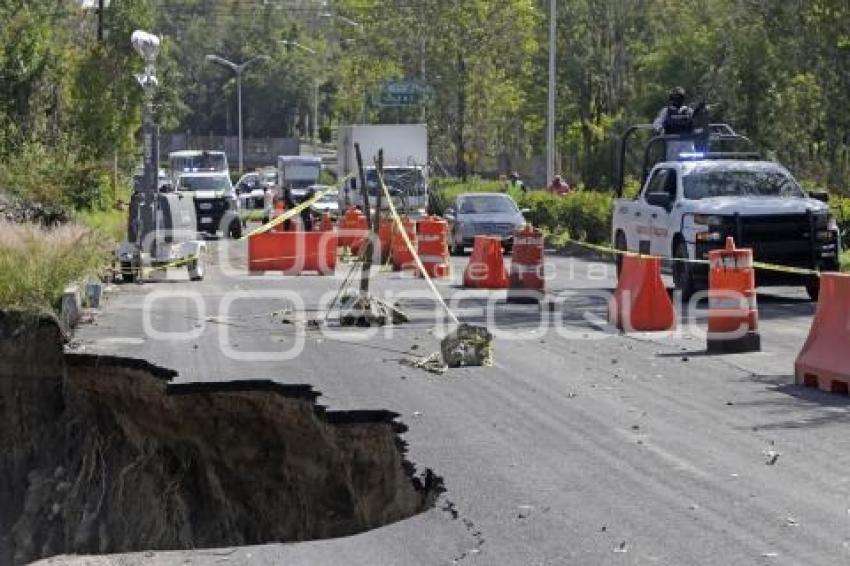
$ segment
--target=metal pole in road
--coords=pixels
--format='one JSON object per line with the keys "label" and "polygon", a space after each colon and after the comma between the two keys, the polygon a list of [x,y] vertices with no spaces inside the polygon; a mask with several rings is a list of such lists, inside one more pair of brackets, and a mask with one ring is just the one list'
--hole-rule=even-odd
{"label": "metal pole in road", "polygon": [[240,175],[243,171],[243,132],[242,109],[242,68],[237,68],[236,76],[237,82],[237,94],[238,116],[238,162]]}
{"label": "metal pole in road", "polygon": [[549,0],[550,6],[549,37],[549,55],[548,88],[547,133],[546,160],[546,168],[547,186],[551,185],[554,178],[555,162],[555,95],[556,88],[555,84],[556,64],[556,0]]}
{"label": "metal pole in road", "polygon": [[210,54],[206,56],[206,60],[226,67],[230,69],[235,73],[237,82],[238,123],[238,152],[239,172],[243,172],[243,137],[242,114],[242,95],[241,91],[242,75],[246,68],[257,61],[264,61],[271,58],[267,55],[259,55],[240,64],[235,63],[216,55]]}

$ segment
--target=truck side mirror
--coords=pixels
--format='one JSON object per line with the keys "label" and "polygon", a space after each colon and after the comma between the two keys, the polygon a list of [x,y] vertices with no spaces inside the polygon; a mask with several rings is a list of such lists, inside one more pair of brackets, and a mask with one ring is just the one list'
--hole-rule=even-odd
{"label": "truck side mirror", "polygon": [[829,203],[829,193],[825,191],[809,191],[809,197],[816,200],[820,201],[824,203]]}
{"label": "truck side mirror", "polygon": [[648,204],[666,209],[670,207],[672,201],[669,193],[663,192],[654,192],[646,194],[646,200]]}

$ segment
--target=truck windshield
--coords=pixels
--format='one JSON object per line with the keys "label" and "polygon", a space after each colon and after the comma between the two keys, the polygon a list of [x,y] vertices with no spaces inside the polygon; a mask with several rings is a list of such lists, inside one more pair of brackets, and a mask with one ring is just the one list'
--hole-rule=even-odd
{"label": "truck windshield", "polygon": [[508,213],[515,213],[517,208],[513,201],[508,197],[496,196],[477,196],[459,200],[459,213],[464,214]]}
{"label": "truck windshield", "polygon": [[[395,195],[402,194],[409,196],[420,196],[425,194],[425,184],[423,175],[421,169],[411,168],[384,169],[383,177],[388,189],[390,193]],[[379,188],[377,173],[375,169],[371,169],[366,172],[366,180],[370,195],[377,195]]]}
{"label": "truck windshield", "polygon": [[284,167],[284,174],[287,181],[311,180],[315,183],[318,179],[320,175],[321,166],[317,164],[286,164]]}
{"label": "truck windshield", "polygon": [[193,155],[172,155],[170,158],[170,168],[173,173],[177,173],[189,171],[227,171],[228,167],[225,154],[221,153],[207,153],[206,152]]}
{"label": "truck windshield", "polygon": [[716,197],[771,197],[800,198],[805,196],[802,190],[792,177],[780,169],[763,167],[741,168],[697,168],[684,172],[682,180],[685,198],[693,200]]}
{"label": "truck windshield", "polygon": [[230,189],[230,184],[228,178],[223,176],[196,177],[188,176],[182,176],[179,181],[179,189],[186,191],[226,191]]}

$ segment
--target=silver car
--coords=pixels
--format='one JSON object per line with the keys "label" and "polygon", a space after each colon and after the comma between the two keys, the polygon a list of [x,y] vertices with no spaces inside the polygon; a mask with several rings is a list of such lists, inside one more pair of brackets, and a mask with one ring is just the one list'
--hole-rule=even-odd
{"label": "silver car", "polygon": [[527,210],[520,210],[514,200],[508,195],[500,193],[465,193],[458,196],[452,206],[446,209],[444,216],[449,224],[449,242],[450,250],[453,255],[462,254],[466,248],[472,246],[476,235],[500,237],[507,252],[512,248],[514,231],[522,228],[525,223],[523,214]]}

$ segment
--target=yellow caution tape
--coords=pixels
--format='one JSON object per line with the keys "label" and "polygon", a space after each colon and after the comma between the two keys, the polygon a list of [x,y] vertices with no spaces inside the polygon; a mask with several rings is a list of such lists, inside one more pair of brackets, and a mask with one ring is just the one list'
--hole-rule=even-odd
{"label": "yellow caution tape", "polygon": [[[659,259],[672,262],[677,262],[709,265],[710,260],[684,258],[665,257],[649,254],[643,254],[627,250],[621,250],[607,246],[589,243],[567,237],[568,242],[590,249],[601,252],[644,259]],[[753,268],[762,270],[809,276],[820,276],[821,272],[817,270],[787,266],[762,262],[753,261]]]}
{"label": "yellow caution tape", "polygon": [[297,215],[310,206],[327,193],[337,190],[333,187],[330,188],[317,192],[314,196],[291,209],[286,211],[281,215],[273,219],[269,222],[243,235],[240,241],[268,231],[278,225],[279,225]]}
{"label": "yellow caution tape", "polygon": [[437,299],[449,316],[455,325],[459,325],[460,323],[456,315],[451,311],[430,277],[421,260],[417,251],[408,236],[401,219],[393,203],[390,194],[384,182],[382,171],[378,171],[378,179],[383,192],[387,199],[388,205],[394,221],[408,249],[412,255],[419,270]]}

